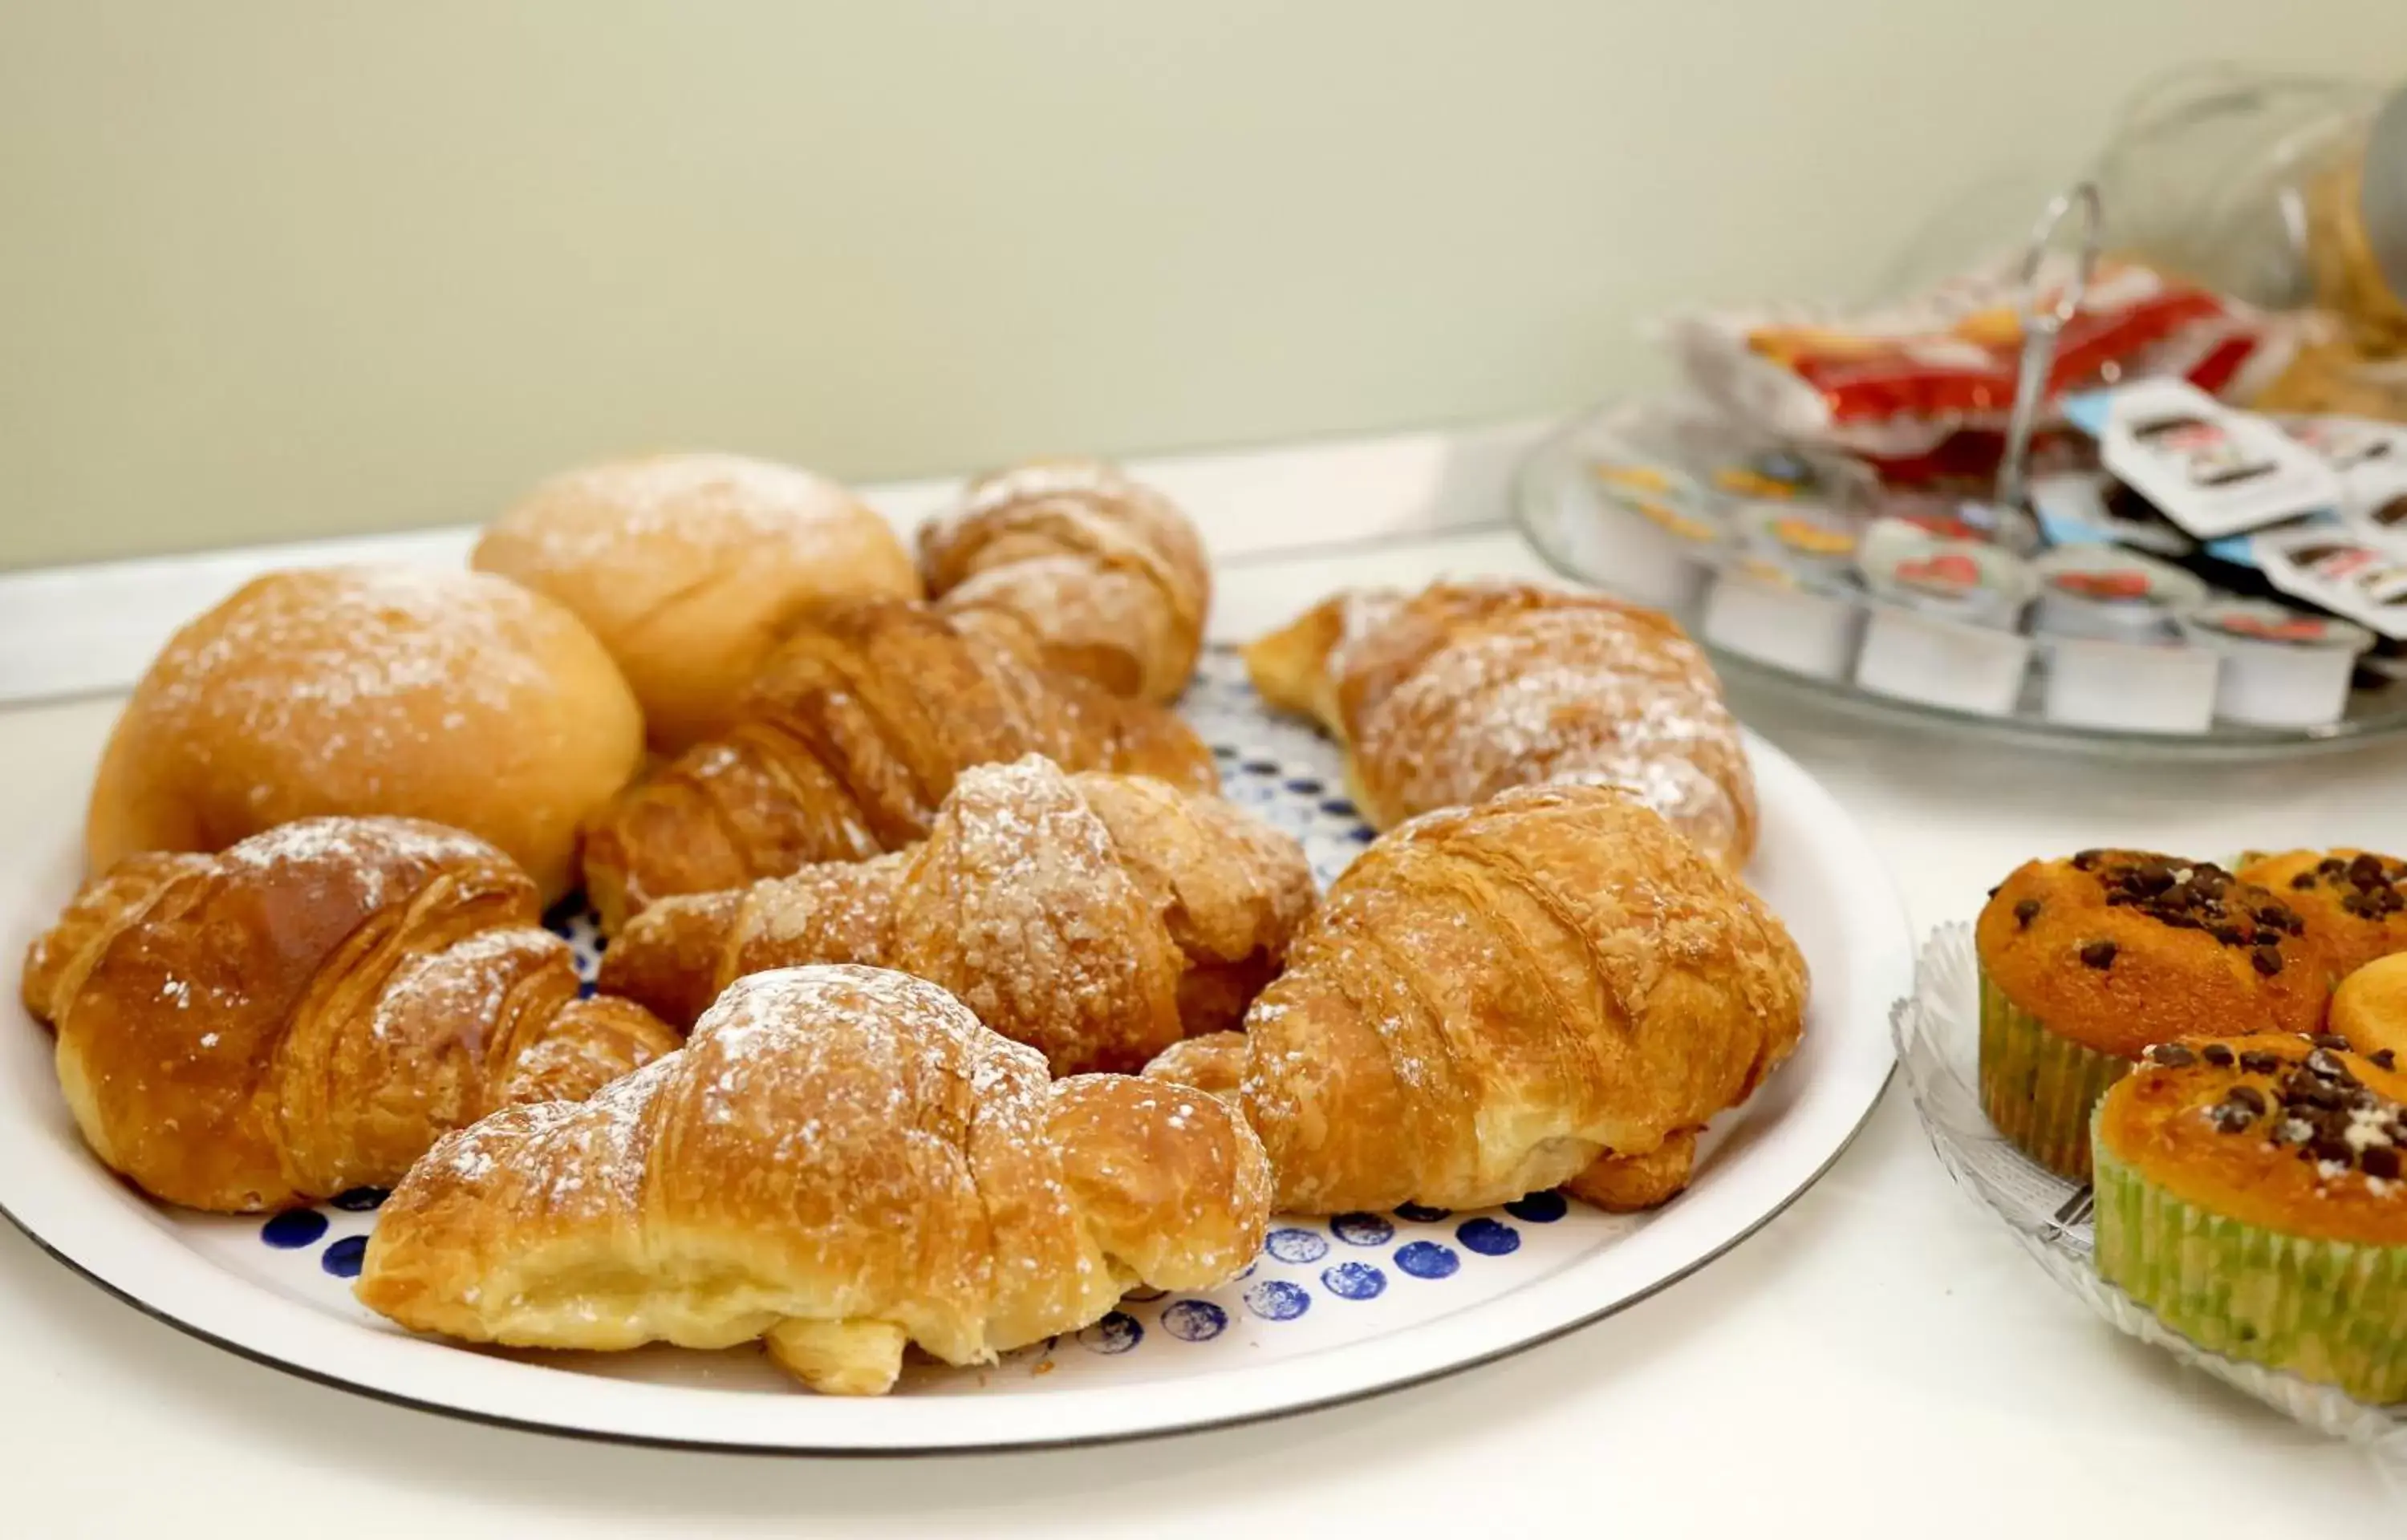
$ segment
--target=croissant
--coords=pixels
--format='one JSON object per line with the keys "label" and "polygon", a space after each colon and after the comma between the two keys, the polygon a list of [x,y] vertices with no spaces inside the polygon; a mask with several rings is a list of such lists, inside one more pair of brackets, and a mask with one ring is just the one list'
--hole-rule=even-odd
{"label": "croissant", "polygon": [[1309,865],[1296,841],[1217,798],[1193,796],[1149,778],[1065,772],[1035,756],[963,771],[921,845],[869,861],[821,865],[739,890],[663,899],[634,917],[605,954],[600,987],[637,1000],[673,1023],[689,1022],[739,975],[817,961],[894,968],[947,987],[995,1031],[1044,1052],[1055,1073],[1136,1069],[1182,1035],[1231,1028],[1284,957],[1289,939],[1316,898]]}
{"label": "croissant", "polygon": [[1279,1209],[1304,1212],[1389,1209],[1407,1201],[1452,1209],[1483,1207],[1564,1183],[1614,1207],[1647,1207],[1686,1185],[1697,1132],[1714,1113],[1741,1102],[1798,1044],[1808,986],[1802,959],[1778,920],[1654,812],[1613,788],[1571,785],[1512,789],[1475,808],[1426,814],[1376,840],[1338,880],[1293,942],[1287,968],[1253,1002],[1243,1031],[1175,1044],[1146,1074],[1237,1098],[1272,1157]]}
{"label": "croissant", "polygon": [[21,988],[30,1011],[57,1029],[56,1066],[64,1096],[88,1143],[103,1161],[157,1197],[201,1209],[255,1212],[395,1180],[442,1135],[514,1100],[578,1096],[676,1047],[677,1038],[642,1008],[622,1000],[581,999],[567,943],[541,928],[535,883],[491,844],[436,825],[398,818],[320,818],[283,825],[211,855],[130,856],[88,884],[27,954]]}
{"label": "croissant", "polygon": [[862,859],[925,838],[936,808],[964,768],[1037,753],[1067,768],[1149,774],[1201,791],[1217,786],[1208,750],[1175,714],[1149,703],[1118,699],[1086,680],[1035,665],[986,620],[947,617],[919,602],[884,601],[836,607],[800,627],[769,660],[723,734],[697,744],[615,798],[587,822],[582,855],[587,892],[607,931],[661,897],[734,888],[815,862]]}
{"label": "croissant", "polygon": [[922,525],[919,537],[920,569],[928,592],[950,612],[997,612],[1022,626],[1047,665],[1091,679],[1118,695],[1165,703],[1178,696],[1195,669],[1210,598],[1209,566],[1197,530],[1169,500],[1104,461],[1059,459],[1024,464],[973,482],[958,510]]}
{"label": "croissant", "polygon": [[406,1326],[477,1342],[620,1350],[655,1340],[715,1349],[765,1336],[771,1355],[815,1390],[879,1394],[894,1383],[907,1342],[962,1365],[1100,1320],[1128,1288],[1204,1289],[1234,1275],[1256,1256],[1267,1222],[1268,1170],[1259,1141],[1225,1104],[1125,1076],[1086,1076],[1049,1083],[1041,1056],[990,1031],[941,987],[898,973],[849,965],[754,973],[733,984],[698,1023],[688,1046],[584,1101],[513,1107],[440,1142],[383,1206],[356,1289],[362,1302]]}
{"label": "croissant", "polygon": [[1657,811],[1727,869],[1742,869],[1752,850],[1757,816],[1753,784],[1739,730],[1704,655],[1665,615],[1597,595],[1566,593],[1521,583],[1438,584],[1414,597],[1378,591],[1339,594],[1244,650],[1255,688],[1275,706],[1312,715],[1347,745],[1350,789],[1365,818],[1381,829],[1436,808],[1472,805],[1512,786],[1568,781],[1619,785]]}

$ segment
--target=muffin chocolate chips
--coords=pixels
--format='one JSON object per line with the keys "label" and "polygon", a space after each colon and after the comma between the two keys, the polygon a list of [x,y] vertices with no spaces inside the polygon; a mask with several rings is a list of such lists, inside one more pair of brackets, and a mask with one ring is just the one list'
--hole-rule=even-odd
{"label": "muffin chocolate chips", "polygon": [[[2300,1159],[2316,1162],[2328,1177],[2352,1168],[2385,1183],[2398,1179],[2407,1162],[2407,1108],[2362,1084],[2338,1054],[2343,1041],[2326,1033],[2309,1039],[2308,1052],[2295,1063],[2277,1053],[2256,1049],[2237,1055],[2239,1068],[2253,1075],[2278,1076],[2270,1095],[2257,1085],[2243,1082],[2230,1087],[2220,1100],[2201,1113],[2219,1133],[2236,1135],[2262,1125],[2270,1147],[2295,1147]],[[2178,1069],[2201,1061],[2220,1068],[2236,1056],[2223,1044],[2208,1044],[2197,1049],[2175,1043],[2152,1046],[2145,1058],[2152,1065]]]}
{"label": "muffin chocolate chips", "polygon": [[[2097,852],[2084,852],[2073,864],[2099,876],[2108,907],[2130,909],[2172,928],[2201,930],[2224,946],[2248,951],[2250,965],[2264,978],[2281,974],[2287,961],[2280,948],[2286,940],[2304,935],[2303,917],[2262,889],[2238,881],[2229,871],[2211,862],[2193,862],[2148,855],[2109,864]],[[2084,867],[2083,856],[2100,857]]]}
{"label": "muffin chocolate chips", "polygon": [[2352,857],[2326,856],[2312,870],[2300,872],[2291,879],[2292,887],[2303,892],[2327,887],[2335,893],[2341,910],[2354,917],[2378,923],[2407,910],[2407,893],[2401,893],[2402,884],[2407,884],[2407,864],[2387,860],[2368,852]]}

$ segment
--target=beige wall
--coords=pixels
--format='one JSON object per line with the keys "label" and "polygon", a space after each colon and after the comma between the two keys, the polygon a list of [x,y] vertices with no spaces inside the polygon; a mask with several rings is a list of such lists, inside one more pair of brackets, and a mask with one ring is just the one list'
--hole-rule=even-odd
{"label": "beige wall", "polygon": [[2129,85],[2180,56],[2407,73],[2407,3],[2240,0],[1688,0],[1681,4],[1228,0],[803,4],[303,0],[0,0],[0,566],[478,517],[547,469],[628,447],[710,444],[788,457],[859,478],[937,472],[1052,446],[1134,451],[1531,413],[1654,377],[1633,322],[1681,300],[1862,291],[1930,207],[2002,167],[2046,178],[2079,164]]}

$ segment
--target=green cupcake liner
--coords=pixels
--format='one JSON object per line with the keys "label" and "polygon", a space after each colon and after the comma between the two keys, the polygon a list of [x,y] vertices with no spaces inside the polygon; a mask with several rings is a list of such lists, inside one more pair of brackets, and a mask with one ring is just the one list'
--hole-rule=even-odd
{"label": "green cupcake liner", "polygon": [[2407,1400],[2407,1249],[2303,1239],[2221,1217],[2177,1198],[2112,1155],[2101,1143],[2095,1151],[2095,1260],[2100,1275],[2198,1346],[2334,1387],[2359,1401],[2380,1406]]}
{"label": "green cupcake liner", "polygon": [[2022,1152],[2058,1175],[2077,1182],[2090,1180],[2090,1115],[2108,1088],[2133,1067],[2129,1060],[2092,1051],[2048,1029],[2039,1019],[2013,1005],[1984,970],[1980,971],[1979,1090],[1984,1109],[1994,1125]]}

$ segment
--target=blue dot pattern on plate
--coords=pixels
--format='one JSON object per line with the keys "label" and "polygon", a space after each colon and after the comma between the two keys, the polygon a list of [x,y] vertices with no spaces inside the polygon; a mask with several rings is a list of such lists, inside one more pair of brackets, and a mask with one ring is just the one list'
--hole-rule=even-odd
{"label": "blue dot pattern on plate", "polygon": [[391,1194],[388,1189],[374,1187],[358,1187],[348,1190],[330,1200],[334,1208],[349,1212],[370,1212],[379,1208]]}
{"label": "blue dot pattern on plate", "polygon": [[1304,1314],[1310,1307],[1311,1299],[1307,1289],[1294,1283],[1282,1280],[1266,1280],[1255,1284],[1246,1290],[1242,1297],[1247,1309],[1261,1319],[1276,1321],[1291,1321]]}
{"label": "blue dot pattern on plate", "polygon": [[1326,1256],[1330,1249],[1327,1239],[1316,1231],[1296,1227],[1283,1227],[1270,1232],[1265,1242],[1265,1249],[1275,1260],[1294,1264],[1310,1264]]}
{"label": "blue dot pattern on plate", "polygon": [[1452,1249],[1442,1244],[1429,1241],[1415,1241],[1399,1248],[1394,1257],[1395,1264],[1410,1277],[1425,1279],[1440,1279],[1453,1275],[1460,1266],[1460,1258]]}
{"label": "blue dot pattern on plate", "polygon": [[1435,1223],[1443,1221],[1450,1216],[1451,1210],[1416,1204],[1407,1203],[1400,1206],[1394,1210],[1396,1217],[1417,1223]]}
{"label": "blue dot pattern on plate", "polygon": [[362,1269],[368,1238],[363,1236],[354,1236],[338,1239],[327,1248],[320,1257],[320,1264],[325,1272],[337,1278],[350,1279],[358,1277]]}
{"label": "blue dot pattern on plate", "polygon": [[1383,1245],[1394,1236],[1394,1227],[1391,1222],[1380,1215],[1364,1212],[1352,1212],[1339,1215],[1331,1221],[1331,1231],[1341,1240],[1352,1245],[1367,1247]]}
{"label": "blue dot pattern on plate", "polygon": [[269,1246],[285,1250],[295,1250],[311,1246],[325,1234],[329,1226],[326,1217],[313,1208],[294,1208],[278,1213],[263,1222],[260,1232],[262,1240]]}
{"label": "blue dot pattern on plate", "polygon": [[1202,1299],[1186,1298],[1178,1300],[1164,1307],[1160,1316],[1161,1326],[1171,1335],[1183,1341],[1201,1342],[1218,1336],[1228,1326],[1227,1313],[1218,1306]]}
{"label": "blue dot pattern on plate", "polygon": [[1465,1248],[1480,1255],[1503,1256],[1517,1250],[1521,1243],[1520,1234],[1511,1226],[1483,1216],[1466,1221],[1456,1231],[1457,1239]]}
{"label": "blue dot pattern on plate", "polygon": [[1075,1339],[1081,1347],[1090,1351],[1105,1355],[1117,1355],[1128,1352],[1138,1346],[1145,1335],[1143,1324],[1125,1312],[1115,1310],[1077,1332]]}
{"label": "blue dot pattern on plate", "polygon": [[1343,1299],[1366,1300],[1375,1297],[1385,1291],[1387,1281],[1384,1272],[1374,1264],[1359,1262],[1345,1262],[1328,1268],[1321,1274],[1321,1282],[1330,1293]]}
{"label": "blue dot pattern on plate", "polygon": [[1531,1194],[1504,1205],[1505,1211],[1514,1217],[1531,1223],[1551,1223],[1562,1219],[1568,1211],[1568,1202],[1560,1193],[1549,1190]]}

